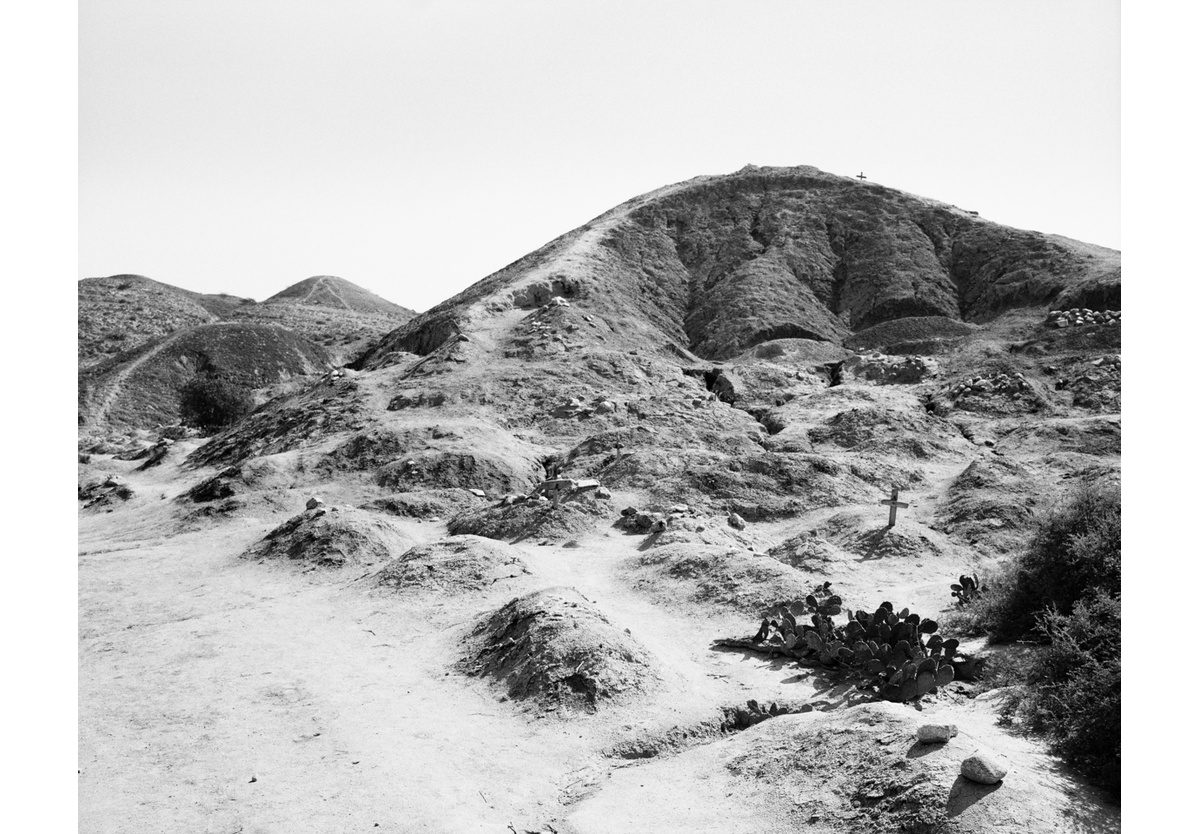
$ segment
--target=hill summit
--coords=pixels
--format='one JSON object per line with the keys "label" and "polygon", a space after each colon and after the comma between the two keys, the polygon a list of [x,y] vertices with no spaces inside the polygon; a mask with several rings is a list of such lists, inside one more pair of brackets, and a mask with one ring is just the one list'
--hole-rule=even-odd
{"label": "hill summit", "polygon": [[292,285],[267,299],[262,303],[285,302],[342,309],[362,313],[391,315],[411,318],[415,312],[389,301],[349,281],[335,276],[322,275],[311,277]]}

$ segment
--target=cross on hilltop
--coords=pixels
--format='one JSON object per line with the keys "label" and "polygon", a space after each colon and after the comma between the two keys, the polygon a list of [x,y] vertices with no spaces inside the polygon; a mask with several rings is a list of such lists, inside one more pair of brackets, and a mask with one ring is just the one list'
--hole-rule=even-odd
{"label": "cross on hilltop", "polygon": [[865,180],[866,178],[864,173],[860,171],[860,174],[856,177],[860,180]]}

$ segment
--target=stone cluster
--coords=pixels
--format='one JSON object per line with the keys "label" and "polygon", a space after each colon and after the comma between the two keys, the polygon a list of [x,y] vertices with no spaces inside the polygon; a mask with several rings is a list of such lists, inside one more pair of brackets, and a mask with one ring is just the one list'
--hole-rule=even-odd
{"label": "stone cluster", "polygon": [[1000,394],[1015,397],[1032,390],[1032,386],[1020,372],[1010,375],[1002,372],[986,376],[978,375],[953,385],[949,390],[950,397],[958,398],[973,395]]}
{"label": "stone cluster", "polygon": [[[557,478],[542,482],[528,494],[509,494],[502,497],[500,505],[505,506],[528,501],[549,502],[557,504],[563,501],[579,500],[590,497],[601,500],[611,500],[611,491],[604,487],[596,479],[583,479]],[[482,497],[481,491],[471,490],[472,493]]]}
{"label": "stone cluster", "polygon": [[1121,320],[1121,310],[1096,311],[1085,308],[1072,308],[1064,311],[1050,311],[1047,321],[1048,326],[1058,328],[1089,325],[1118,325]]}

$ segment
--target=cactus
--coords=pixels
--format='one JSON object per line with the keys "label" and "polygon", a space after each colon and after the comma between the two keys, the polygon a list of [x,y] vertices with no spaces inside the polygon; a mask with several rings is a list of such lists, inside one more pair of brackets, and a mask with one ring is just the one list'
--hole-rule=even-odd
{"label": "cactus", "polygon": [[770,610],[753,639],[754,643],[767,645],[773,651],[835,669],[859,680],[861,688],[874,689],[882,700],[909,701],[935,693],[941,687],[964,675],[967,668],[965,660],[955,659],[959,641],[937,634],[938,623],[905,608],[897,612],[891,602],[882,602],[872,615],[864,610],[845,610],[846,622],[837,625],[832,618],[842,613],[842,601],[827,582],[816,587],[803,599],[781,604]]}
{"label": "cactus", "polygon": [[952,597],[955,597],[959,606],[968,605],[984,593],[987,589],[980,584],[976,575],[960,575],[958,583],[951,584]]}

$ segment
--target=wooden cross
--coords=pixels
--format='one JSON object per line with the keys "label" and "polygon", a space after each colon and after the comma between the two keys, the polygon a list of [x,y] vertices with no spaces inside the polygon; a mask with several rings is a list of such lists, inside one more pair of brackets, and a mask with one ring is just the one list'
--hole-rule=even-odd
{"label": "wooden cross", "polygon": [[909,504],[899,501],[899,487],[893,486],[890,499],[885,499],[880,502],[883,505],[889,505],[890,509],[889,514],[888,529],[896,525],[897,508],[908,508]]}
{"label": "wooden cross", "polygon": [[863,172],[862,173],[861,170],[859,175],[857,175],[857,178],[861,180],[865,180],[866,178]]}

